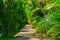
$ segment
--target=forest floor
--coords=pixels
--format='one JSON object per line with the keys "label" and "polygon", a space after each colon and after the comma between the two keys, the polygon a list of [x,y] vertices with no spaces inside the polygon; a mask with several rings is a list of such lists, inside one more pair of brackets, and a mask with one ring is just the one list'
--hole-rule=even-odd
{"label": "forest floor", "polygon": [[34,30],[30,25],[26,25],[21,31],[21,32],[18,33],[16,38],[13,40],[40,40],[40,39],[36,37],[38,36],[34,36]]}

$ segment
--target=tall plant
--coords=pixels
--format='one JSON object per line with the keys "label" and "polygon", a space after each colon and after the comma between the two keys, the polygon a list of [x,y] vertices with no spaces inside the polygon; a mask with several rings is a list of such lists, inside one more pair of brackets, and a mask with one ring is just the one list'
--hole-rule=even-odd
{"label": "tall plant", "polygon": [[[31,9],[31,14],[30,12],[31,16],[30,20],[32,21],[30,21],[31,25],[33,25],[37,34],[38,34],[42,37],[45,38],[49,38],[51,40],[57,40],[58,39],[59,40],[60,39],[59,34],[60,36],[60,28],[59,30],[60,26],[60,10],[59,12],[60,8],[60,5],[59,7],[60,1],[58,0],[30,0],[32,4],[31,3],[30,9],[31,7],[30,11]],[[44,37],[44,35],[45,35],[45,36]]]}
{"label": "tall plant", "polygon": [[23,0],[0,0],[0,6],[1,4],[0,9],[1,13],[0,14],[0,24],[1,26],[0,27],[1,31],[0,29],[1,32],[0,33],[2,37],[12,37],[22,29],[27,22],[26,20],[25,7],[24,8],[25,4],[25,1]]}

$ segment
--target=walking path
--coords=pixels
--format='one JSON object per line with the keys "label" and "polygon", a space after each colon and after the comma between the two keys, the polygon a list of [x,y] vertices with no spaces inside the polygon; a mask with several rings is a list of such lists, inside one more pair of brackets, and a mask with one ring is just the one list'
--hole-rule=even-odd
{"label": "walking path", "polygon": [[34,30],[30,25],[26,25],[21,31],[21,32],[17,34],[18,37],[13,40],[40,40],[38,38],[34,37]]}

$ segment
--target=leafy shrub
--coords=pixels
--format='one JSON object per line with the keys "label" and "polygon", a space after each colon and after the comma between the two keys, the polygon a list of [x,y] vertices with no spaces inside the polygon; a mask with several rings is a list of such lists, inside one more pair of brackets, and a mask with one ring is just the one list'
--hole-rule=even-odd
{"label": "leafy shrub", "polygon": [[25,9],[24,5],[25,5],[23,0],[0,0],[0,6],[1,4],[0,9],[1,7],[0,11],[1,9],[0,14],[0,27],[1,31],[0,29],[1,32],[0,33],[2,36],[3,37],[13,37],[13,35],[14,35],[20,31],[24,26],[27,22],[26,19],[27,18],[25,13]]}
{"label": "leafy shrub", "polygon": [[[58,35],[59,37],[60,33],[60,28],[59,30],[60,26],[60,10],[59,12],[60,8],[59,3],[60,5],[59,1],[60,2],[59,0],[35,0],[33,1],[31,0],[32,4],[30,7],[32,7],[32,9],[31,14],[32,14],[30,18],[31,22],[30,20],[31,25],[33,25],[36,32],[38,34],[42,37],[45,38],[49,38],[51,40],[55,40],[56,39],[57,40],[59,38],[55,37]],[[34,18],[34,19],[33,20],[33,18]],[[44,37],[44,35],[45,35],[45,36]]]}

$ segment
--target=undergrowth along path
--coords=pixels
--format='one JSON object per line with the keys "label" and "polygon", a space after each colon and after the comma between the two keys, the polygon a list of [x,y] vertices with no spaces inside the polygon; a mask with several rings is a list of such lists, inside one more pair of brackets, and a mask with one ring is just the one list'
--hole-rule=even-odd
{"label": "undergrowth along path", "polygon": [[41,40],[35,36],[34,35],[34,29],[31,27],[33,26],[27,25],[20,31],[22,32],[20,32],[16,35],[17,37],[13,40]]}

